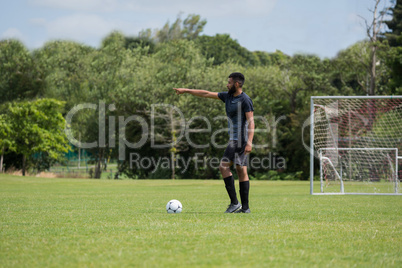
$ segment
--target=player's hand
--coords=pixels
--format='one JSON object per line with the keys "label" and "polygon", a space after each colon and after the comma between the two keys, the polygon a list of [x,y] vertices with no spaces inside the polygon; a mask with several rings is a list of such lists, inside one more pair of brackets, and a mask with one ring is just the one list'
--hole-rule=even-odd
{"label": "player's hand", "polygon": [[178,95],[185,93],[185,90],[187,89],[181,88],[173,88],[176,92],[177,96]]}
{"label": "player's hand", "polygon": [[250,154],[252,150],[252,145],[248,144],[247,144],[245,148],[245,154]]}

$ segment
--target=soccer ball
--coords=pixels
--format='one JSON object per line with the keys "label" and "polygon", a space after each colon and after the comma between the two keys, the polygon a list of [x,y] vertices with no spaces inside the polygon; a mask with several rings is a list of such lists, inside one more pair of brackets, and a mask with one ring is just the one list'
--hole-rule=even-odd
{"label": "soccer ball", "polygon": [[176,200],[171,200],[167,203],[166,207],[167,213],[179,213],[181,212],[183,207],[180,201]]}

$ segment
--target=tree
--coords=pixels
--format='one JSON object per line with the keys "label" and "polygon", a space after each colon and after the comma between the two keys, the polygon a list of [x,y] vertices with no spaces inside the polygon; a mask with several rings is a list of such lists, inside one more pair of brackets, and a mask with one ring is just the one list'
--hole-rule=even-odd
{"label": "tree", "polygon": [[238,63],[244,66],[255,65],[259,64],[258,54],[254,54],[243,47],[235,40],[231,38],[229,34],[217,34],[214,36],[206,36],[206,35],[198,37],[195,41],[201,52],[207,59],[213,59],[213,65],[219,65],[230,60],[231,61]]}
{"label": "tree", "polygon": [[43,95],[50,98],[66,101],[65,106],[65,110],[70,110],[74,105],[87,99],[89,94],[86,86],[86,82],[88,79],[88,74],[87,70],[89,66],[87,59],[88,57],[95,49],[85,45],[70,41],[52,41],[47,43],[42,47],[33,52],[33,57],[38,67],[43,75],[44,85]]}
{"label": "tree", "polygon": [[390,73],[388,79],[388,86],[390,89],[390,94],[401,95],[402,93],[402,35],[401,33],[399,40],[400,38],[401,45],[396,47],[390,47],[388,51],[386,61],[387,65],[390,69]]}
{"label": "tree", "polygon": [[[33,57],[43,76],[44,86],[43,94],[48,98],[58,99],[65,102],[63,114],[65,114],[78,104],[87,102],[90,97],[88,83],[90,75],[88,71],[91,65],[88,59],[95,49],[85,45],[70,41],[52,41],[47,43],[42,47],[33,51]],[[83,112],[75,115],[74,120],[70,128],[73,133],[74,137],[78,137],[83,136],[84,130],[87,125],[89,114]],[[34,164],[40,169],[45,169],[51,165],[54,160],[48,157],[46,153],[35,154]]]}
{"label": "tree", "polygon": [[42,85],[42,77],[30,52],[26,49],[22,43],[16,40],[5,40],[0,42],[0,93],[1,96],[0,103],[3,103],[16,100],[20,100],[32,98],[41,93]]}
{"label": "tree", "polygon": [[201,20],[201,19],[200,15],[192,14],[191,14],[184,20],[183,24],[183,27],[182,34],[185,39],[192,40],[196,39],[203,30],[207,22],[206,20]]}
{"label": "tree", "polygon": [[366,19],[364,19],[366,24],[367,37],[369,38],[371,49],[369,69],[370,78],[368,94],[373,97],[376,93],[376,79],[377,53],[379,42],[378,44],[380,32],[383,30],[384,22],[383,18],[388,13],[389,8],[383,9],[385,10],[379,11],[379,5],[382,0],[374,0],[375,4],[373,10],[370,10],[373,15],[372,21],[369,24]]}
{"label": "tree", "polygon": [[396,5],[390,9],[389,15],[392,15],[392,20],[385,22],[387,25],[390,31],[385,33],[385,40],[389,42],[390,47],[387,54],[386,61],[391,71],[390,76],[389,83],[388,83],[392,91],[392,94],[396,94],[398,95],[402,94],[402,31],[402,1],[392,1]]}
{"label": "tree", "polygon": [[370,56],[371,50],[369,42],[365,41],[361,41],[354,44],[346,49],[339,52],[335,58],[331,60],[331,70],[330,74],[333,85],[339,89],[342,95],[364,95],[368,94],[369,88],[370,75],[368,71],[370,67]]}
{"label": "tree", "polygon": [[178,133],[180,130],[180,134],[185,128],[184,118],[181,118],[174,106],[162,104],[154,106],[152,110],[152,123],[153,130],[151,138],[157,142],[155,143],[162,143],[158,146],[160,147],[169,149],[170,157],[171,179],[176,179],[176,169],[177,155],[183,151],[188,150],[188,145],[182,141],[178,140]]}
{"label": "tree", "polygon": [[262,51],[256,51],[252,53],[258,58],[258,64],[264,66],[275,65],[279,65],[285,61],[285,60],[290,57],[286,55],[282,52],[278,50],[276,52],[272,53],[270,53]]}
{"label": "tree", "polygon": [[309,111],[308,104],[310,100],[310,96],[327,94],[332,96],[336,92],[330,83],[327,75],[329,68],[329,61],[322,61],[319,57],[312,55],[295,55],[280,66],[280,72],[276,79],[282,95],[276,98],[286,100],[286,104],[284,111],[286,118],[278,127],[279,135],[278,142],[281,153],[287,160],[288,173],[290,171],[296,172],[299,171],[307,172],[308,168],[308,153],[304,148],[300,146],[300,141],[305,138],[301,135],[302,123],[308,117]]}
{"label": "tree", "polygon": [[67,139],[64,132],[65,125],[65,121],[60,111],[64,103],[53,99],[40,99],[32,102],[14,102],[7,105],[8,110],[7,114],[9,118],[11,132],[14,133],[13,142],[15,147],[15,151],[23,156],[22,165],[22,173],[24,177],[26,172],[30,156],[36,153],[46,153],[49,159],[57,159],[62,155],[68,151],[69,147]]}
{"label": "tree", "polygon": [[[162,29],[156,31],[154,38],[157,42],[165,42],[173,40],[183,39],[192,40],[196,39],[203,30],[206,24],[206,20],[201,20],[200,15],[190,14],[183,22],[179,14],[175,22],[171,26],[169,22],[167,22]],[[143,34],[147,32],[142,32]]]}
{"label": "tree", "polygon": [[402,41],[401,37],[402,31],[402,1],[400,0],[394,0],[391,2],[395,5],[393,7],[389,9],[388,15],[392,16],[392,19],[388,21],[385,21],[385,23],[388,27],[389,31],[384,34],[386,39],[389,43],[391,47],[397,47],[402,45]]}
{"label": "tree", "polygon": [[153,40],[149,38],[141,37],[125,37],[125,48],[127,49],[144,48],[148,48],[149,55],[155,52],[155,46],[156,46]]}
{"label": "tree", "polygon": [[[101,178],[102,170],[101,166],[111,155],[115,155],[116,151],[114,147],[109,144],[114,143],[117,137],[112,134],[109,137],[109,127],[110,123],[109,119],[114,113],[113,109],[108,109],[106,107],[101,107],[101,102],[108,105],[114,98],[114,93],[118,92],[122,87],[126,86],[126,79],[132,82],[133,76],[132,70],[127,70],[123,65],[127,59],[138,51],[146,50],[140,47],[135,49],[125,49],[126,41],[125,36],[118,32],[114,32],[103,39],[101,48],[87,55],[86,60],[86,65],[90,67],[85,70],[88,77],[85,86],[88,93],[88,101],[96,100],[96,104],[99,104],[97,111],[91,110],[87,115],[85,127],[76,126],[81,128],[87,141],[99,140],[98,145],[88,150],[92,155],[95,166],[94,178]],[[104,115],[104,122],[100,122],[100,114]],[[101,141],[99,137],[105,137]]]}
{"label": "tree", "polygon": [[280,66],[282,74],[279,78],[283,92],[289,99],[290,109],[290,113],[295,113],[299,110],[298,106],[301,102],[302,98],[299,97],[300,92],[306,93],[310,95],[315,92],[319,94],[320,92],[329,91],[333,89],[330,84],[327,76],[325,75],[329,65],[319,59],[317,56],[311,55],[295,55]]}
{"label": "tree", "polygon": [[10,120],[7,114],[3,113],[5,114],[0,114],[0,148],[1,152],[0,165],[0,172],[3,172],[3,165],[4,155],[7,150],[13,151],[15,150],[13,137],[15,136],[14,132],[13,134],[11,128]]}

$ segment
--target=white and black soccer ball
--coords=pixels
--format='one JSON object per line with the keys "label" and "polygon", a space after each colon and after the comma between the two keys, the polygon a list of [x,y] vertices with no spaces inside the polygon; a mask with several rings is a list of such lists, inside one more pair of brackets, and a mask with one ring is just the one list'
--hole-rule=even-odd
{"label": "white and black soccer ball", "polygon": [[181,212],[183,207],[180,201],[176,200],[171,200],[167,203],[166,207],[167,213],[179,213]]}

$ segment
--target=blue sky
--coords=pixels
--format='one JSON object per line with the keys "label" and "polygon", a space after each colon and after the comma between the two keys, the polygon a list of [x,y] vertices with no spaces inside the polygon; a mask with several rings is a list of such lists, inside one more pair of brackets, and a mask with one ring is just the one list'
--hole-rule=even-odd
{"label": "blue sky", "polygon": [[[318,55],[322,58],[334,58],[339,51],[348,47],[356,42],[366,38],[365,22],[359,15],[368,20],[372,19],[372,15],[368,9],[374,7],[374,0],[203,0],[199,1],[185,0],[42,0],[16,0],[10,1],[2,0],[2,7],[0,11],[0,39],[15,38],[19,39],[30,49],[38,48],[48,41],[57,39],[72,40],[93,46],[98,47],[104,37],[114,30],[118,30],[129,36],[136,36],[141,29],[152,28],[162,28],[167,21],[173,22],[182,11],[182,20],[189,14],[198,14],[207,21],[203,34],[212,35],[219,33],[226,33],[236,40],[243,46],[252,51],[257,50],[271,52],[280,50],[289,55],[297,53],[305,53]],[[382,0],[381,8],[389,4],[389,0]]]}

